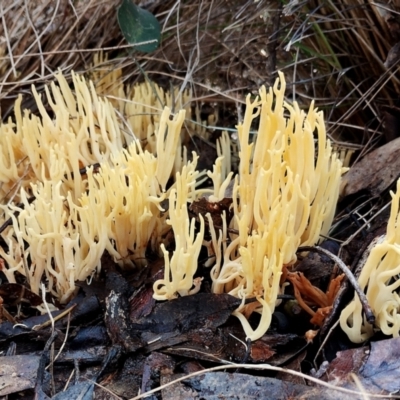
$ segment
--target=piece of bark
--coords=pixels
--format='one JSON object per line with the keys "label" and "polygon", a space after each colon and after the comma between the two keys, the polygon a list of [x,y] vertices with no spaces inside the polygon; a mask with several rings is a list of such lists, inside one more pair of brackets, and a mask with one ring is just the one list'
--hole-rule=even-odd
{"label": "piece of bark", "polygon": [[128,317],[129,317],[128,304],[128,299],[125,293],[116,293],[112,290],[106,301],[105,323],[109,337],[114,345],[120,345],[128,352],[134,352],[146,344],[136,335]]}
{"label": "piece of bark", "polygon": [[0,396],[4,396],[10,394],[34,388],[36,384],[37,372],[41,356],[17,355],[16,356],[6,357],[0,357]]}
{"label": "piece of bark", "polygon": [[[160,375],[164,376],[168,376],[172,375],[175,367],[175,363],[173,359],[169,356],[161,353],[154,352],[148,356],[143,365],[142,384],[141,388],[141,392],[143,393],[152,389],[160,385]],[[152,394],[148,399],[151,400],[155,400],[158,398]]]}
{"label": "piece of bark", "polygon": [[153,310],[149,315],[139,318],[131,320],[133,328],[138,331],[146,331],[160,334],[170,332],[177,330],[181,333],[187,332],[193,329],[204,328],[209,328],[214,329],[226,322],[231,313],[240,305],[241,300],[227,294],[196,293],[195,295],[187,296],[156,304]]}
{"label": "piece of bark", "polygon": [[[217,328],[224,324],[233,312],[240,304],[240,300],[226,294],[199,293],[194,295],[178,298],[167,302],[157,303],[150,314],[134,313],[130,314],[140,316],[132,319],[129,323],[132,335],[140,336],[142,343],[147,343],[143,350],[147,352],[162,351],[177,355],[214,362],[227,355],[227,334],[222,334]],[[181,346],[182,342],[186,345]]]}
{"label": "piece of bark", "polygon": [[[273,378],[254,376],[241,373],[217,372],[209,372],[202,375],[184,380],[185,386],[196,390],[199,397],[209,400],[218,400],[222,398],[233,399],[233,398],[250,399],[258,399],[265,398],[277,400],[285,400],[289,398],[314,399],[324,399],[341,400],[345,398],[343,393],[330,389],[316,387],[312,388],[305,385],[295,384]],[[361,399],[362,397],[353,396],[352,399]]]}
{"label": "piece of bark", "polygon": [[374,196],[378,196],[394,182],[400,176],[400,138],[397,138],[367,154],[362,160],[350,168],[342,180],[340,191],[341,198],[343,197],[354,194],[362,190],[366,190]]}
{"label": "piece of bark", "polygon": [[[185,384],[181,382],[178,382],[166,388],[161,391],[162,399],[165,400],[198,400],[199,396],[197,391],[189,387]],[[160,382],[161,386],[173,380],[184,376],[184,374],[176,374],[168,376],[162,376]]]}

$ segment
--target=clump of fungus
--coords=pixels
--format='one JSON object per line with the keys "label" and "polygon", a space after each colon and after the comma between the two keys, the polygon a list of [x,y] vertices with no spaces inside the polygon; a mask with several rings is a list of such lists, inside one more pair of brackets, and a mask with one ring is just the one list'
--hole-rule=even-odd
{"label": "clump of fungus", "polygon": [[[75,291],[75,281],[84,280],[100,270],[101,257],[106,249],[122,265],[144,265],[146,248],[160,254],[160,243],[167,226],[161,203],[175,186],[167,187],[167,183],[173,174],[173,170],[181,166],[180,136],[185,114],[183,109],[173,116],[167,106],[157,118],[157,122],[147,129],[154,137],[155,155],[143,149],[141,141],[134,136],[124,134],[125,123],[108,100],[97,95],[94,84],[77,75],[72,76],[74,92],[60,72],[56,77],[58,84],[44,89],[54,117],[50,117],[34,87],[33,92],[41,118],[27,111],[21,112],[21,96],[15,102],[15,122],[0,124],[0,150],[5,157],[0,157],[1,168],[0,183],[1,208],[0,225],[10,218],[13,223],[1,233],[7,247],[0,247],[0,256],[6,261],[3,273],[10,282],[15,282],[17,273],[24,275],[35,293],[39,293],[40,283],[44,276],[47,282],[47,289],[63,302],[67,301]],[[91,164],[98,166],[95,171]]]}
{"label": "clump of fungus", "polygon": [[[360,288],[365,291],[368,302],[374,312],[376,328],[380,329],[384,334],[398,337],[400,333],[400,298],[398,291],[400,284],[398,277],[400,270],[400,215],[399,211],[400,191],[400,179],[397,183],[397,189],[395,194],[391,193],[392,201],[390,216],[387,227],[386,235],[377,238],[369,250],[369,254],[358,279]],[[363,315],[362,304],[356,295],[353,300],[345,307],[340,316],[340,326],[352,342],[360,343],[371,337],[374,332],[374,326],[368,323]]]}
{"label": "clump of fungus", "polygon": [[40,116],[34,115],[27,110],[21,111],[22,96],[18,97],[14,107],[15,121],[0,125],[0,169],[8,175],[0,180],[0,199],[9,199],[12,193],[17,195],[14,199],[18,202],[18,190],[12,190],[17,187],[29,190],[30,183],[45,179],[64,182],[60,190],[64,196],[69,190],[75,198],[79,197],[85,187],[80,176],[80,168],[93,164],[107,161],[111,155],[117,155],[128,143],[122,132],[114,109],[108,101],[97,96],[94,86],[91,82],[87,83],[82,76],[73,74],[72,78],[74,89],[74,93],[62,73],[58,73],[56,77],[58,85],[53,82],[50,86],[51,90],[46,86],[45,93],[54,118],[50,116],[34,86],[32,90]]}
{"label": "clump of fungus", "polygon": [[[3,271],[10,282],[15,282],[15,272],[25,275],[33,292],[38,293],[42,278],[46,277],[49,291],[64,302],[70,298],[75,289],[75,281],[84,280],[100,267],[100,259],[105,249],[107,238],[106,220],[98,217],[101,213],[102,204],[97,202],[94,196],[90,199],[92,204],[88,204],[80,210],[74,202],[70,193],[66,197],[61,194],[61,182],[56,183],[47,179],[31,186],[35,201],[30,203],[24,189],[21,193],[22,206],[9,205],[8,212],[13,221],[14,235],[6,238],[10,252],[8,253],[0,246],[0,254],[7,263],[8,267]],[[15,252],[23,254],[22,260],[11,258]]]}
{"label": "clump of fungus", "polygon": [[200,230],[196,236],[195,229],[195,219],[190,220],[188,215],[187,204],[190,199],[194,199],[196,179],[198,173],[195,169],[197,160],[194,156],[194,161],[183,167],[182,173],[177,173],[176,180],[176,188],[172,189],[169,196],[169,218],[168,222],[172,227],[174,233],[175,243],[175,250],[171,258],[165,248],[164,244],[161,244],[161,248],[164,254],[165,267],[164,274],[164,278],[156,281],[153,286],[154,292],[153,297],[157,300],[166,300],[195,293],[200,289],[201,278],[194,281],[193,277],[197,269],[198,263],[198,258],[202,245],[204,234],[204,220],[200,215]]}
{"label": "clump of fungus", "polygon": [[[239,233],[229,235],[226,224],[218,235],[212,231],[212,240],[216,255],[216,260],[211,273],[213,282],[212,289],[215,293],[227,292],[242,299],[242,305],[234,313],[240,320],[249,339],[256,340],[268,330],[280,290],[280,282],[283,266],[293,264],[296,260],[296,251],[299,246],[316,244],[321,235],[327,235],[332,221],[337,200],[342,169],[341,163],[333,152],[326,135],[322,112],[315,110],[312,104],[307,114],[295,103],[291,106],[284,101],[285,82],[281,73],[273,88],[267,93],[264,87],[260,89],[260,98],[252,101],[247,97],[244,121],[238,127],[240,154],[239,174],[236,178],[233,193],[234,218],[230,227]],[[253,310],[260,313],[261,319],[257,328],[253,329],[247,319]],[[255,119],[259,119],[257,135],[254,142],[250,143],[249,137],[252,124]],[[253,304],[245,304],[246,299],[254,298]],[[314,143],[314,133],[317,141],[317,152]],[[208,220],[213,231],[212,219]],[[229,237],[230,243],[226,244]]]}

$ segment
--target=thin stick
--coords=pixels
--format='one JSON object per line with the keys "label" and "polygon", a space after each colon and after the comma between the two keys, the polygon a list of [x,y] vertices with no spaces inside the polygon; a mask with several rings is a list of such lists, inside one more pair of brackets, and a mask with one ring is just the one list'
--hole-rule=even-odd
{"label": "thin stick", "polygon": [[298,252],[307,251],[311,251],[326,255],[332,260],[333,260],[346,276],[356,292],[360,300],[367,320],[369,324],[374,324],[375,320],[375,317],[365,294],[361,289],[356,279],[352,273],[349,269],[340,258],[329,251],[321,247],[317,246],[313,247],[309,246],[306,246],[298,248]]}
{"label": "thin stick", "polygon": [[313,360],[314,367],[317,371],[317,359],[324,347],[334,330],[339,324],[340,322],[339,318],[333,325],[325,337],[316,354]]}
{"label": "thin stick", "polygon": [[18,76],[16,71],[14,58],[13,57],[12,49],[10,40],[6,23],[4,10],[3,9],[3,3],[0,3],[0,8],[4,33],[4,34],[6,41],[9,54],[9,58],[11,65],[11,70],[13,71],[14,77]]}

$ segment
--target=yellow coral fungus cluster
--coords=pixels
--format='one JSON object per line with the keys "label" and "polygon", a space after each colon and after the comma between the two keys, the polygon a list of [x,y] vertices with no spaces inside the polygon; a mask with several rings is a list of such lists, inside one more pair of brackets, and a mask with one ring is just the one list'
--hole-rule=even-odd
{"label": "yellow coral fungus cluster", "polygon": [[[293,264],[296,259],[296,251],[299,246],[316,244],[322,234],[327,234],[332,221],[337,200],[342,167],[340,161],[332,151],[331,145],[326,135],[322,112],[318,112],[312,105],[307,114],[295,103],[292,107],[284,101],[285,83],[282,73],[268,93],[261,87],[260,98],[253,101],[248,97],[246,103],[247,107],[243,122],[238,127],[240,152],[239,174],[236,178],[233,193],[234,217],[231,228],[238,231],[238,235],[228,234],[226,225],[219,235],[213,233],[213,247],[216,252],[216,261],[211,273],[213,281],[212,291],[216,293],[227,292],[243,300],[241,307],[233,313],[240,319],[248,338],[255,340],[263,335],[269,327],[280,289],[280,282],[283,266]],[[256,311],[262,315],[258,328],[253,329],[247,320],[249,308],[254,309],[254,304],[246,306],[244,301],[251,298],[257,301]],[[252,124],[258,118],[258,129],[255,142],[250,143],[249,137]],[[317,142],[317,152],[314,143],[315,138]],[[228,237],[232,241],[227,245]]]}
{"label": "yellow coral fungus cluster", "polygon": [[116,154],[121,151],[126,142],[123,137],[113,107],[105,100],[98,97],[92,84],[86,84],[83,78],[77,75],[73,75],[73,81],[75,93],[73,93],[63,75],[57,74],[57,85],[53,82],[50,89],[45,86],[45,92],[51,111],[46,110],[34,86],[32,88],[40,116],[33,115],[27,110],[21,111],[22,96],[18,97],[14,107],[15,121],[0,125],[0,170],[8,176],[2,176],[0,183],[0,199],[4,199],[16,194],[18,199],[18,187],[29,188],[29,184],[38,180],[49,179],[55,182],[63,181],[63,194],[70,190],[78,197],[81,193],[84,187],[81,181],[79,171],[82,167],[107,160],[111,154]]}
{"label": "yellow coral fungus cluster", "polygon": [[[171,258],[162,243],[161,248],[164,254],[165,267],[163,279],[159,280],[154,283],[154,298],[157,300],[168,300],[177,297],[178,295],[183,296],[197,292],[200,288],[200,281],[193,282],[193,277],[197,269],[198,263],[198,258],[202,245],[204,234],[204,220],[200,215],[200,231],[196,236],[195,229],[195,219],[189,220],[187,206],[188,200],[195,200],[195,186],[198,173],[195,169],[196,165],[196,157],[194,157],[194,163],[188,163],[188,165],[183,167],[182,173],[177,173],[176,180],[176,187],[171,192],[169,198],[169,223],[172,227],[174,233],[175,243],[175,250]],[[193,284],[195,286],[192,291]]]}
{"label": "yellow coral fungus cluster", "polygon": [[[36,116],[27,111],[21,112],[21,96],[15,103],[15,122],[9,121],[0,126],[0,193],[1,205],[0,226],[10,217],[12,224],[1,235],[7,246],[0,248],[0,255],[6,262],[4,273],[10,282],[15,282],[16,273],[25,275],[34,293],[39,293],[41,280],[45,277],[48,289],[63,302],[69,300],[75,289],[75,281],[86,279],[100,269],[101,257],[106,249],[122,265],[144,265],[146,248],[159,252],[162,235],[168,227],[161,203],[169,194],[166,187],[174,169],[182,163],[179,143],[185,112],[181,110],[173,117],[168,106],[158,115],[157,122],[142,128],[154,138],[155,154],[145,151],[136,136],[124,134],[126,123],[108,100],[98,95],[92,82],[73,74],[73,91],[60,72],[56,76],[57,82],[44,89],[52,112],[46,110],[36,90],[32,88],[40,116]],[[95,172],[92,164],[101,164]]]}
{"label": "yellow coral fungus cluster", "polygon": [[[376,318],[376,326],[386,335],[397,337],[400,335],[400,297],[398,293],[400,282],[399,278],[400,270],[400,215],[399,211],[400,193],[400,179],[397,183],[397,189],[395,194],[391,193],[392,197],[392,202],[390,216],[387,227],[386,235],[378,237],[368,249],[369,253],[358,280],[360,288],[365,291],[368,302],[372,309]],[[360,343],[371,337],[374,332],[374,326],[368,323],[363,315],[362,305],[356,294],[354,298],[340,314],[340,324],[342,329],[354,343]]]}

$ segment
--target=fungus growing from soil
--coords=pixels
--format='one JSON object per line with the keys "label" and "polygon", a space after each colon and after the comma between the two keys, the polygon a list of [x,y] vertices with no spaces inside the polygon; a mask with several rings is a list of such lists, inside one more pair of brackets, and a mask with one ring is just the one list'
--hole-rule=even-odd
{"label": "fungus growing from soil", "polygon": [[[292,265],[296,260],[297,247],[316,244],[322,235],[327,235],[332,221],[338,196],[342,165],[332,150],[330,142],[326,137],[323,113],[317,111],[312,104],[307,114],[295,103],[291,106],[284,101],[285,81],[282,73],[268,93],[264,87],[259,90],[260,97],[253,101],[247,96],[244,120],[238,127],[240,153],[239,170],[233,190],[234,217],[230,228],[239,234],[228,233],[226,224],[219,234],[212,232],[212,245],[217,256],[211,274],[213,282],[212,290],[215,294],[225,292],[242,299],[242,304],[234,313],[240,320],[249,339],[255,340],[261,337],[269,328],[278,295],[282,289],[280,283],[283,265]],[[262,316],[255,330],[247,319],[254,310]],[[254,140],[250,140],[251,127],[258,120],[258,129]],[[253,303],[245,304],[248,299],[253,299]],[[214,224],[209,220],[212,231]]]}
{"label": "fungus growing from soil", "polygon": [[164,278],[156,281],[153,286],[154,292],[153,297],[157,300],[169,300],[177,297],[196,293],[200,288],[201,278],[194,280],[193,278],[198,266],[198,258],[202,245],[205,227],[203,218],[200,215],[200,230],[196,235],[195,218],[190,219],[188,213],[188,200],[192,198],[195,191],[196,178],[199,173],[195,170],[197,159],[195,156],[194,161],[183,167],[182,173],[177,173],[176,182],[176,188],[172,189],[169,196],[169,220],[166,221],[172,226],[175,240],[175,249],[171,258],[162,243],[161,247],[165,260]]}
{"label": "fungus growing from soil", "polygon": [[[358,279],[360,288],[365,291],[369,303],[376,317],[376,327],[386,335],[398,337],[400,333],[400,297],[398,293],[400,285],[399,275],[400,271],[400,215],[399,211],[400,191],[400,180],[398,180],[396,193],[391,192],[392,200],[390,216],[387,227],[387,231],[385,236],[378,237],[372,247],[368,257]],[[343,310],[340,316],[340,326],[352,342],[357,343],[364,342],[373,335],[375,327],[367,322],[363,312],[362,305],[357,295]]]}
{"label": "fungus growing from soil", "polygon": [[[0,226],[10,217],[13,223],[1,233],[6,245],[0,248],[0,255],[5,261],[4,274],[10,282],[15,282],[17,273],[25,276],[33,292],[38,294],[42,279],[46,280],[48,290],[62,302],[68,301],[75,291],[75,281],[87,279],[100,270],[102,255],[106,249],[121,266],[146,264],[146,249],[160,254],[161,238],[167,227],[161,203],[175,186],[165,189],[175,169],[181,165],[180,136],[185,114],[183,110],[172,116],[168,107],[158,114],[157,122],[145,131],[154,137],[157,156],[142,149],[140,140],[122,134],[126,124],[118,118],[116,110],[108,100],[98,96],[92,83],[77,75],[72,76],[74,91],[60,72],[56,77],[58,85],[51,83],[51,89],[45,86],[45,92],[54,116],[50,117],[34,87],[32,88],[40,118],[27,111],[21,112],[21,96],[15,103],[15,123],[10,121],[0,126],[0,150],[4,156],[0,158],[3,169],[0,178],[1,209]],[[95,172],[91,164],[101,165]],[[85,174],[80,172],[85,166]]]}

